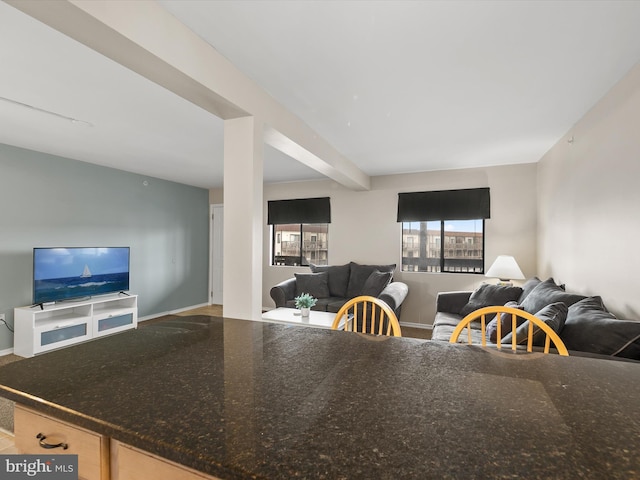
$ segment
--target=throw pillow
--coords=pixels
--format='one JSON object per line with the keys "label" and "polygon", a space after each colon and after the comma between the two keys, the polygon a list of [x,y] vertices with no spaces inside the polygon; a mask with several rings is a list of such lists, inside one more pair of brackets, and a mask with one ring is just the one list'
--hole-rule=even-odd
{"label": "throw pillow", "polygon": [[390,283],[392,275],[390,272],[381,272],[376,270],[370,274],[365,283],[362,290],[362,295],[367,295],[375,297],[378,297],[385,287]]}
{"label": "throw pillow", "polygon": [[[523,291],[518,301],[518,303],[522,304],[524,300],[535,287],[542,282],[538,277],[533,277],[525,282],[523,286]],[[560,284],[562,285],[557,285],[560,289],[565,290],[565,284]],[[551,276],[548,281],[555,283]]]}
{"label": "throw pillow", "polygon": [[320,273],[295,273],[296,283],[296,297],[303,293],[307,293],[316,298],[326,298],[330,296],[328,284],[328,272],[322,272]]}
{"label": "throw pillow", "polygon": [[362,295],[363,288],[366,281],[372,272],[376,271],[393,273],[396,267],[396,264],[386,265],[360,265],[354,262],[350,262],[350,275],[347,293],[347,298],[353,298]]}
{"label": "throw pillow", "polygon": [[[490,343],[497,343],[498,318],[497,316],[486,325],[486,337]],[[512,331],[512,318],[510,314],[502,313],[500,320],[501,338],[503,338]],[[521,309],[520,305],[514,301],[510,301],[503,306]],[[519,326],[527,320],[521,317],[516,317],[517,326]]]}
{"label": "throw pillow", "polygon": [[567,319],[561,337],[569,350],[581,351],[603,355],[607,355],[640,360],[640,322],[629,320],[620,320],[606,310],[601,298],[597,296],[585,298],[569,307]]}
{"label": "throw pillow", "polygon": [[521,304],[524,300],[531,292],[541,281],[539,278],[534,276],[533,278],[527,280],[522,287],[522,292],[518,300],[518,303]]}
{"label": "throw pillow", "polygon": [[[490,284],[481,284],[471,295],[467,304],[461,309],[460,313],[463,317],[480,308],[491,306],[501,306],[510,301],[516,301],[522,292],[522,288],[515,286],[509,286]],[[496,315],[487,316],[487,319],[493,318]]]}
{"label": "throw pillow", "polygon": [[556,285],[553,278],[549,278],[543,282],[539,283],[527,296],[521,304],[524,310],[529,313],[534,314],[546,306],[553,303],[562,302],[568,307],[586,297],[582,295],[568,293],[560,286]]}
{"label": "throw pillow", "polygon": [[347,298],[347,291],[350,274],[350,264],[340,265],[315,265],[311,264],[310,267],[312,273],[328,272],[328,278],[329,292],[332,297]]}
{"label": "throw pillow", "polygon": [[[544,307],[534,315],[554,330],[558,334],[563,328],[567,317],[568,307],[562,302],[557,302]],[[528,341],[529,320],[527,320],[517,328],[515,333],[516,337],[516,343],[519,345],[526,345]],[[533,331],[533,345],[543,347],[545,342],[546,336],[545,332],[538,326],[534,324]],[[503,344],[508,344],[512,343],[513,331],[501,339]]]}

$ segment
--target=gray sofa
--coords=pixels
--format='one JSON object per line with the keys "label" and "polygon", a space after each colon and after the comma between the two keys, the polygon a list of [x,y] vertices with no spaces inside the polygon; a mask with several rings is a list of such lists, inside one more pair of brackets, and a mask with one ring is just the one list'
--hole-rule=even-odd
{"label": "gray sofa", "polygon": [[280,283],[271,288],[270,294],[277,307],[284,307],[295,308],[295,297],[303,293],[308,293],[318,300],[313,309],[335,313],[350,299],[362,295],[369,295],[380,299],[387,303],[399,319],[402,304],[408,293],[408,287],[405,283],[393,281],[393,273],[397,265],[361,265],[353,262],[343,265],[332,265],[326,266],[310,265],[310,273],[296,273],[294,277]]}
{"label": "gray sofa", "polygon": [[[640,321],[618,319],[607,310],[601,298],[597,296],[588,297],[565,291],[564,286],[556,284],[552,278],[542,281],[535,277],[526,282],[522,288],[483,284],[475,292],[467,291],[443,292],[438,294],[436,302],[436,315],[433,325],[432,340],[449,341],[452,332],[465,315],[481,307],[493,305],[507,305],[522,309],[544,320],[557,332],[567,348],[575,354],[594,354],[627,359],[640,360]],[[487,344],[496,343],[496,323],[502,321],[503,341],[511,341],[510,320],[494,318],[487,325]],[[473,343],[479,343],[481,339],[480,322],[471,322]],[[467,335],[465,330],[462,341],[466,341]]]}

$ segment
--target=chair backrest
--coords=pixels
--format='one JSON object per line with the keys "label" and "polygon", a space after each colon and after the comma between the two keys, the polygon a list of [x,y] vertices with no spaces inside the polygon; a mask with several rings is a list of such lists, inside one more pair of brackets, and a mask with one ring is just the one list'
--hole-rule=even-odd
{"label": "chair backrest", "polygon": [[344,330],[349,331],[381,335],[396,336],[402,336],[398,319],[392,309],[383,301],[377,298],[370,296],[360,296],[347,301],[338,312],[331,328],[337,330],[344,316],[345,321]]}
{"label": "chair backrest", "polygon": [[528,321],[527,334],[527,352],[532,352],[534,334],[541,330],[545,336],[544,353],[549,353],[550,345],[552,343],[560,355],[567,356],[569,355],[566,347],[556,332],[543,321],[531,314],[522,310],[516,308],[503,306],[492,306],[479,309],[471,313],[462,319],[455,328],[450,338],[450,343],[458,343],[459,336],[466,327],[467,329],[467,343],[472,345],[472,340],[470,323],[476,319],[480,320],[482,341],[481,342],[483,347],[487,346],[486,337],[486,316],[495,313],[498,319],[497,324],[497,341],[496,348],[501,349],[502,328],[501,315],[506,314],[511,316],[511,330],[512,334],[511,347],[513,351],[517,350],[518,340],[518,336],[516,333],[518,326],[517,318],[519,317]]}

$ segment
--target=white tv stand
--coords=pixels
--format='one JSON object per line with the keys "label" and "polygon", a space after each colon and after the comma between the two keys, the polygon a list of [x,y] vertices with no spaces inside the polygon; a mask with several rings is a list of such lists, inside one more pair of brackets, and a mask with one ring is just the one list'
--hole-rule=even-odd
{"label": "white tv stand", "polygon": [[86,300],[62,302],[44,306],[20,307],[14,309],[14,354],[24,357],[29,357],[52,350],[68,346],[102,336],[137,327],[137,295],[114,294],[94,297]]}

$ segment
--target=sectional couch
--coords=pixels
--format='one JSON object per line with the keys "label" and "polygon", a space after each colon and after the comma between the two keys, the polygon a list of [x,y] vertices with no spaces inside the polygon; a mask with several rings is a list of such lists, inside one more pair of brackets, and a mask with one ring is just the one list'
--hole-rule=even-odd
{"label": "sectional couch", "polygon": [[[441,292],[437,298],[436,307],[437,311],[433,326],[432,340],[448,341],[455,327],[464,316],[481,307],[493,305],[507,305],[524,310],[542,319],[557,332],[569,350],[578,353],[585,353],[640,360],[640,321],[619,319],[607,310],[600,296],[585,296],[565,291],[564,286],[556,284],[552,278],[542,281],[535,277],[530,279],[521,287],[484,284],[474,291]],[[511,320],[494,317],[486,326],[487,343],[496,343],[496,323],[501,320],[502,342],[511,342]],[[471,322],[473,343],[479,343],[481,339],[480,322]],[[465,330],[464,341],[467,335]]]}
{"label": "sectional couch", "polygon": [[400,319],[401,306],[408,293],[408,287],[404,282],[393,281],[393,274],[397,265],[363,265],[353,262],[342,265],[331,265],[327,266],[311,265],[309,273],[296,273],[294,277],[286,280],[271,288],[270,295],[277,307],[286,307],[295,308],[295,297],[303,293],[308,293],[318,300],[313,309],[335,313],[350,299],[362,295],[368,295],[379,298],[388,304]]}

